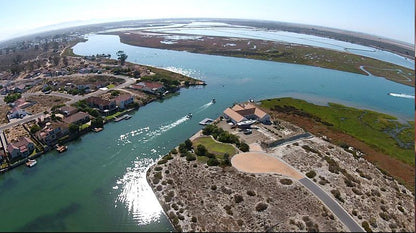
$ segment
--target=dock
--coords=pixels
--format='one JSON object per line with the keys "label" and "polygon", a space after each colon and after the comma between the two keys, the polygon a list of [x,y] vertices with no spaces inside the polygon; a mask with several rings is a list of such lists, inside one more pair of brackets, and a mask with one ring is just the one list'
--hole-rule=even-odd
{"label": "dock", "polygon": [[199,122],[200,125],[207,125],[211,124],[214,120],[210,118],[206,118]]}
{"label": "dock", "polygon": [[128,114],[125,114],[125,115],[118,117],[117,117],[113,120],[116,122],[126,119],[126,120],[131,118],[132,117]]}

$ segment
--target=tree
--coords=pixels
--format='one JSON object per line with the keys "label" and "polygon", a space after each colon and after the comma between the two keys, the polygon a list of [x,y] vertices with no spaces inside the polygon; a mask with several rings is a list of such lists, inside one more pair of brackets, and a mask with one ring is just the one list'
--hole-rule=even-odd
{"label": "tree", "polygon": [[103,118],[101,117],[97,117],[93,118],[91,122],[91,126],[95,128],[102,128],[104,124],[103,122]]}
{"label": "tree", "polygon": [[228,152],[227,154],[226,152],[223,157],[222,165],[227,166],[231,166],[231,162],[229,156]]}
{"label": "tree", "polygon": [[205,156],[207,154],[207,150],[205,146],[201,144],[199,144],[196,149],[195,154],[199,156]]}
{"label": "tree", "polygon": [[123,65],[124,65],[125,62],[128,56],[123,52],[125,51],[118,51],[117,54],[118,60],[120,60],[120,64]]}
{"label": "tree", "polygon": [[4,100],[6,103],[10,103],[15,101],[20,98],[21,98],[21,94],[19,93],[14,93],[12,94],[8,94],[5,98],[4,96]]}
{"label": "tree", "polygon": [[211,158],[207,161],[207,165],[210,166],[216,166],[220,164],[218,160],[214,157],[212,158]]}
{"label": "tree", "polygon": [[35,124],[30,128],[30,132],[33,134],[40,130],[41,128],[39,125]]}
{"label": "tree", "polygon": [[184,154],[188,151],[186,147],[185,143],[181,143],[180,145],[179,143],[179,152],[182,154]]}
{"label": "tree", "polygon": [[245,152],[249,151],[249,147],[246,143],[242,142],[239,147],[240,150],[244,152]]}
{"label": "tree", "polygon": [[70,133],[78,133],[79,131],[79,125],[75,124],[70,123],[72,124],[69,125],[69,129]]}
{"label": "tree", "polygon": [[190,150],[192,149],[192,145],[193,145],[191,141],[189,140],[191,139],[187,139],[184,143],[185,143],[187,149]]}

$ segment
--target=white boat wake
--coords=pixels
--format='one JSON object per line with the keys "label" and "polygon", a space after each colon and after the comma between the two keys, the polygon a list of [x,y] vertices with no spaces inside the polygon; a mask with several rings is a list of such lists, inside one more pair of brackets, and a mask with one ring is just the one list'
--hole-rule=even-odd
{"label": "white boat wake", "polygon": [[405,98],[411,99],[415,99],[415,97],[416,96],[407,94],[399,93],[388,93],[388,95],[396,97]]}
{"label": "white boat wake", "polygon": [[203,105],[200,107],[199,106],[199,110],[195,113],[198,113],[206,109],[213,104],[212,101],[208,103]]}

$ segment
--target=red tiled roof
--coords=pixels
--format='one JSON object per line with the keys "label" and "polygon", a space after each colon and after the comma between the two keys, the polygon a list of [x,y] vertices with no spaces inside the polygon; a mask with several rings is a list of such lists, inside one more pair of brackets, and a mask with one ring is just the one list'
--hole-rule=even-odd
{"label": "red tiled roof", "polygon": [[133,96],[129,94],[123,94],[118,96],[115,98],[115,101],[118,103],[122,101],[125,101],[131,98]]}

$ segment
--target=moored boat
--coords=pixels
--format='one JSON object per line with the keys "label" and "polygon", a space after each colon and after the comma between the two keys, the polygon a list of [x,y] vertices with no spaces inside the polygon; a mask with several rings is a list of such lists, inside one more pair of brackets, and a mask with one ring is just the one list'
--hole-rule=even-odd
{"label": "moored boat", "polygon": [[32,159],[28,159],[26,163],[26,164],[28,167],[32,167],[36,165],[37,163],[37,161],[33,159],[32,161]]}
{"label": "moored boat", "polygon": [[61,153],[67,150],[67,146],[65,145],[61,145],[57,144],[56,147],[57,151]]}

